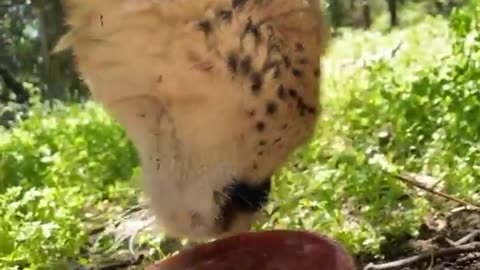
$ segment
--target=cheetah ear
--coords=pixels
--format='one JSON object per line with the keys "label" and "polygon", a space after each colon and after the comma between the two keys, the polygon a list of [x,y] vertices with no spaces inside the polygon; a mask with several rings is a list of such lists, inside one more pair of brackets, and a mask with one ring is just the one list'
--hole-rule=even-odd
{"label": "cheetah ear", "polygon": [[[113,0],[101,0],[103,1],[95,0],[60,0],[68,17],[71,17],[80,15],[87,16],[100,11],[106,11],[117,6],[121,5],[123,1]],[[141,0],[137,2],[145,2]]]}
{"label": "cheetah ear", "polygon": [[321,55],[324,55],[328,49],[330,42],[331,37],[330,24],[329,20],[326,19],[324,9],[321,7],[320,0],[308,0],[309,3],[318,20],[320,30],[318,34],[321,50]]}
{"label": "cheetah ear", "polygon": [[[70,28],[74,29],[78,29],[86,26],[91,23],[93,17],[99,17],[103,14],[107,14],[109,11],[116,10],[120,8],[125,5],[125,1],[111,0],[61,0],[61,4],[65,15],[65,22]],[[135,0],[137,1],[142,2],[146,1],[139,0]]]}
{"label": "cheetah ear", "polygon": [[320,12],[321,11],[320,2],[319,0],[308,0],[308,1],[310,5],[311,6],[318,12]]}
{"label": "cheetah ear", "polygon": [[296,1],[291,1],[293,6],[288,6],[284,8],[282,12],[276,14],[275,17],[278,18],[285,15],[291,15],[294,13],[300,12],[308,15],[308,24],[307,26],[303,20],[298,21],[292,20],[289,21],[289,28],[293,29],[297,29],[298,32],[302,32],[301,28],[308,28],[308,31],[314,31],[310,32],[316,41],[319,49],[320,56],[325,54],[331,39],[331,35],[330,22],[325,15],[326,13],[324,9],[321,4],[320,0],[301,0],[302,6],[294,6],[299,3]]}
{"label": "cheetah ear", "polygon": [[72,32],[68,32],[68,33],[62,36],[58,41],[54,47],[51,52],[51,54],[55,54],[59,53],[63,51],[71,48],[73,44],[73,36]]}

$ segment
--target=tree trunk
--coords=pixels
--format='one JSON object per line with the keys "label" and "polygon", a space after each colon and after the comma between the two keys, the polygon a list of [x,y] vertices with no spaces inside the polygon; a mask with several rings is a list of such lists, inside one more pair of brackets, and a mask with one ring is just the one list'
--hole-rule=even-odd
{"label": "tree trunk", "polygon": [[345,19],[345,8],[343,4],[342,0],[329,0],[329,7],[328,7],[330,15],[331,22],[333,27],[339,27],[344,25]]}
{"label": "tree trunk", "polygon": [[[0,103],[8,104],[8,102],[13,101],[20,104],[25,104],[29,102],[30,96],[29,92],[27,91],[19,81],[15,79],[14,75],[5,67],[0,66],[0,79],[2,79],[6,89],[3,93],[0,94]],[[11,100],[10,93],[14,93],[15,98]]]}
{"label": "tree trunk", "polygon": [[371,14],[371,10],[370,5],[368,0],[362,0],[362,10],[364,25],[365,29],[369,29],[370,28],[372,23]]}
{"label": "tree trunk", "polygon": [[36,16],[39,22],[40,55],[42,55],[42,69],[41,76],[46,85],[43,96],[47,100],[51,101],[57,99],[62,101],[76,99],[82,96],[81,90],[85,90],[79,80],[75,71],[71,55],[65,53],[52,55],[51,51],[58,39],[66,32],[63,10],[60,1],[56,0],[51,0],[46,2],[37,1],[33,1]]}
{"label": "tree trunk", "polygon": [[393,27],[398,26],[399,23],[397,13],[397,0],[387,0],[388,9],[390,14],[390,26]]}

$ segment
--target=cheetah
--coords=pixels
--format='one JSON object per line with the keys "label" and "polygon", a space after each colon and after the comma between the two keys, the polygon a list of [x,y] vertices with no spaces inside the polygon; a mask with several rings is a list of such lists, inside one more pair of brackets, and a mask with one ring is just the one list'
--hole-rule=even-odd
{"label": "cheetah", "polygon": [[92,99],[100,104],[123,127],[139,154],[143,178],[143,188],[158,225],[167,235],[197,240],[222,237],[249,230],[254,222],[258,220],[260,211],[269,199],[272,175],[283,166],[293,151],[310,139],[321,110],[319,99],[319,87],[321,67],[320,59],[325,52],[329,38],[328,27],[316,0],[62,0],[69,30],[58,42],[55,53],[69,49],[73,51],[77,71],[90,90]]}

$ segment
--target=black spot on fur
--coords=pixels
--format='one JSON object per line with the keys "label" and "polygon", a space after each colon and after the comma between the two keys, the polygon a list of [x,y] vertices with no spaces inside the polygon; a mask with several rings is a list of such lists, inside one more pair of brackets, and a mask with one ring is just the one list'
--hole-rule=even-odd
{"label": "black spot on fur", "polygon": [[260,121],[256,123],[256,127],[257,131],[261,132],[265,130],[265,123],[261,121]]}
{"label": "black spot on fur", "polygon": [[292,72],[293,76],[297,78],[299,78],[303,77],[303,72],[301,70],[294,68],[293,67]]}
{"label": "black spot on fur", "polygon": [[269,54],[276,53],[280,54],[281,53],[281,49],[279,44],[273,43],[269,44],[268,45],[268,52]]}
{"label": "black spot on fur", "polygon": [[237,8],[241,8],[247,1],[248,0],[232,0],[232,6],[234,9]]}
{"label": "black spot on fur", "polygon": [[240,72],[245,75],[248,75],[250,73],[251,67],[251,57],[248,55],[241,60],[240,65]]}
{"label": "black spot on fur", "polygon": [[202,20],[198,22],[197,25],[201,31],[203,31],[206,35],[210,34],[213,30],[213,28],[211,22],[207,20]]}
{"label": "black spot on fur", "polygon": [[266,112],[268,115],[272,115],[276,112],[278,108],[276,103],[273,101],[268,101],[266,105]]}
{"label": "black spot on fur", "polygon": [[231,22],[232,18],[232,11],[230,10],[220,10],[217,15],[220,19],[228,22]]}
{"label": "black spot on fur", "polygon": [[157,172],[160,168],[160,159],[158,158],[156,158],[156,162],[157,162],[156,166]]}
{"label": "black spot on fur", "polygon": [[259,156],[263,156],[264,152],[263,154],[263,151],[260,151],[256,154]]}
{"label": "black spot on fur", "polygon": [[281,137],[277,138],[276,138],[273,143],[274,145],[280,142],[282,139]]}
{"label": "black spot on fur", "polygon": [[290,97],[294,98],[298,97],[298,93],[297,90],[293,89],[289,89],[288,92],[290,96]]}
{"label": "black spot on fur", "polygon": [[308,62],[310,61],[306,58],[300,58],[298,62],[303,65],[310,63]]}
{"label": "black spot on fur", "polygon": [[254,72],[250,77],[251,84],[251,88],[252,92],[257,93],[261,90],[263,82],[263,80],[261,74],[257,72]]}
{"label": "black spot on fur", "polygon": [[259,146],[264,146],[268,143],[267,142],[266,140],[263,140],[259,141],[258,145],[259,143]]}
{"label": "black spot on fur", "polygon": [[317,110],[313,107],[308,107],[307,111],[308,109],[308,113],[312,114],[313,116],[315,114]]}
{"label": "black spot on fur", "polygon": [[236,54],[232,52],[232,53],[229,54],[227,60],[227,64],[229,69],[232,73],[236,73],[237,71],[238,62],[238,58]]}
{"label": "black spot on fur", "polygon": [[320,69],[319,68],[315,68],[314,72],[314,76],[317,77],[320,75]]}
{"label": "black spot on fur", "polygon": [[286,98],[286,91],[283,85],[279,85],[279,87],[277,89],[277,94],[280,99],[283,100]]}
{"label": "black spot on fur", "polygon": [[267,40],[270,42],[274,39],[275,33],[273,26],[270,24],[266,24]]}
{"label": "black spot on fur", "polygon": [[288,56],[284,55],[283,56],[283,60],[285,64],[286,67],[289,68],[291,67],[291,61]]}
{"label": "black spot on fur", "polygon": [[252,34],[254,37],[256,42],[258,42],[259,41],[261,37],[260,32],[258,28],[258,26],[253,23],[251,18],[249,16],[246,26],[245,25],[244,35],[248,34]]}
{"label": "black spot on fur", "polygon": [[280,70],[277,66],[274,71],[273,76],[275,79],[278,79],[280,75]]}
{"label": "black spot on fur", "polygon": [[298,111],[301,116],[304,116],[306,111],[307,111],[308,108],[304,102],[300,97],[297,101],[297,105]]}
{"label": "black spot on fur", "polygon": [[146,118],[146,114],[145,113],[141,113],[143,114],[140,114],[141,119],[142,118]]}
{"label": "black spot on fur", "polygon": [[302,52],[304,51],[304,47],[301,43],[297,42],[295,44],[295,50],[298,52]]}
{"label": "black spot on fur", "polygon": [[248,116],[251,117],[255,116],[256,112],[255,110],[252,110],[248,112]]}

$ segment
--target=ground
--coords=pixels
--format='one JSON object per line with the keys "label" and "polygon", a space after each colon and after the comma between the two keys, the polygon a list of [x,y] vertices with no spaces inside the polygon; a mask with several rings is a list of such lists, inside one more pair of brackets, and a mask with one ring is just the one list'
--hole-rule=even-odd
{"label": "ground", "polygon": [[[358,269],[371,270],[381,269],[416,270],[475,270],[480,269],[480,232],[480,210],[467,207],[457,207],[444,213],[437,213],[437,216],[428,218],[421,227],[418,236],[388,241],[381,248],[381,253],[375,256],[356,254],[355,258],[357,262]],[[114,254],[106,261],[99,265],[99,269],[140,269],[152,262],[144,249],[138,248],[132,253],[127,252]],[[147,211],[138,209],[116,227],[108,232],[119,238],[134,234],[140,227],[147,235],[154,231],[150,226],[152,220]],[[189,246],[176,240],[171,240],[161,244],[165,250],[177,250]],[[420,260],[414,259],[413,263],[401,263],[404,261],[419,255],[425,257]],[[467,245],[477,245],[467,249],[464,253],[456,252]],[[131,238],[124,242],[124,249],[131,248],[129,240],[136,241]],[[404,265],[395,268],[393,264]],[[446,254],[441,251],[451,249]],[[435,254],[430,253],[435,250]]]}
{"label": "ground", "polygon": [[[375,262],[378,266],[387,263],[392,264],[396,262],[400,265],[403,260],[420,255],[424,255],[424,259],[396,268],[386,268],[374,267],[369,269],[389,269],[418,270],[429,269],[433,270],[448,269],[452,270],[461,269],[471,270],[476,269],[480,269],[480,245],[478,245],[480,224],[480,211],[462,207],[456,209],[440,217],[433,217],[423,225],[418,236],[414,238],[388,243],[383,247],[384,259]],[[362,269],[371,263],[372,258],[359,258]],[[466,245],[472,245],[472,248],[468,247],[468,251],[461,253],[456,251],[461,249]],[[439,253],[437,252],[448,249],[451,251]],[[433,249],[436,253],[432,254]]]}

